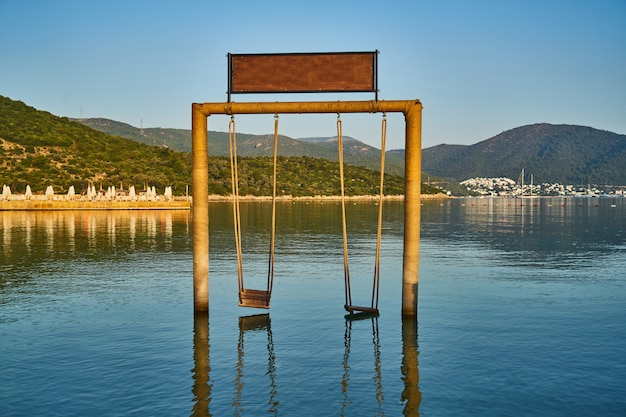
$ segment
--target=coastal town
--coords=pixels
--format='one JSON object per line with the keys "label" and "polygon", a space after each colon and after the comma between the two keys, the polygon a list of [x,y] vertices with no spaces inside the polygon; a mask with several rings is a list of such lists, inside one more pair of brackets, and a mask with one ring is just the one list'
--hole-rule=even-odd
{"label": "coastal town", "polygon": [[463,180],[460,184],[467,190],[470,195],[481,196],[517,197],[528,196],[560,196],[587,197],[616,196],[623,197],[625,194],[626,186],[596,185],[589,184],[585,185],[568,185],[557,183],[547,183],[533,184],[532,180],[530,184],[528,184],[505,177],[495,177],[491,178],[479,177]]}

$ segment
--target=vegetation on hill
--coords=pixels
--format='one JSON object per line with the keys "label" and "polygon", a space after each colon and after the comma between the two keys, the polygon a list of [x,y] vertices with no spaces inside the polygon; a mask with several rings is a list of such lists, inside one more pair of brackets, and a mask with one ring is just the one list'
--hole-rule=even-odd
{"label": "vegetation on hill", "polygon": [[[305,157],[279,157],[277,163],[277,195],[307,196],[326,195],[340,195],[340,185],[339,164],[325,159]],[[238,164],[239,180],[239,191],[241,195],[272,195],[273,173],[273,158],[267,157],[247,157],[242,159]],[[351,165],[344,165],[344,174],[345,192],[347,196],[370,195],[375,195],[379,193],[379,186],[380,176],[379,172]],[[209,159],[209,189],[212,194],[226,195],[231,193],[230,168],[230,162],[228,158],[222,157],[215,157]],[[404,193],[404,178],[392,175],[385,175],[384,192],[388,195],[399,195]]]}
{"label": "vegetation on hill", "polygon": [[[161,189],[170,185],[175,195],[184,194],[187,186],[191,184],[191,154],[183,152],[177,152],[168,147],[147,145],[128,139],[103,133],[77,122],[29,107],[23,103],[0,96],[0,184],[8,184],[15,193],[23,193],[29,184],[34,193],[41,193],[51,184],[57,193],[65,193],[71,184],[80,192],[86,190],[88,185],[124,187],[149,185]],[[279,195],[307,196],[339,194],[339,168],[337,163],[323,158],[280,156],[278,173]],[[264,156],[239,158],[240,191],[241,195],[271,195],[272,173],[272,158]],[[346,195],[369,195],[378,193],[379,173],[374,170],[345,164]],[[227,157],[211,157],[209,167],[209,193],[225,195],[231,192],[230,162]],[[385,174],[385,194],[392,195],[403,194],[403,176]],[[423,193],[433,193],[439,190],[423,187]]]}
{"label": "vegetation on hill", "polygon": [[[166,146],[176,151],[191,152],[191,131],[182,129],[154,128],[137,128],[127,124],[107,119],[97,118],[75,119],[79,122],[102,132],[127,138],[150,145],[161,146]],[[279,154],[286,156],[302,156],[326,159],[330,161],[338,161],[336,138],[313,138],[295,139],[281,135],[279,139]],[[344,136],[344,161],[348,164],[379,170],[380,164],[380,150],[348,136]],[[273,156],[273,134],[256,135],[237,133],[238,156]],[[213,156],[229,156],[229,141],[227,132],[209,131],[209,153]],[[385,164],[387,173],[404,176],[404,160],[403,155],[387,151]]]}
{"label": "vegetation on hill", "polygon": [[175,194],[184,193],[191,174],[190,155],[159,147],[142,145],[130,140],[105,134],[68,119],[55,116],[45,111],[39,111],[22,103],[0,96],[0,183],[9,185],[14,192],[24,192],[26,186],[30,185],[34,193],[43,192],[48,185],[52,185],[56,192],[66,192],[70,185],[74,185],[77,191],[85,190],[89,184],[106,186],[134,185],[139,188],[145,184],[161,188],[171,185]]}
{"label": "vegetation on hill", "polygon": [[544,123],[525,126],[506,131],[494,137],[470,146],[452,145],[440,145],[423,150],[423,169],[435,175],[457,181],[477,177],[505,177],[517,179],[523,167],[527,174],[534,174],[535,183],[556,182],[564,184],[606,184],[621,185],[626,184],[626,171],[623,166],[626,159],[626,136],[589,127],[569,125],[553,125]]}

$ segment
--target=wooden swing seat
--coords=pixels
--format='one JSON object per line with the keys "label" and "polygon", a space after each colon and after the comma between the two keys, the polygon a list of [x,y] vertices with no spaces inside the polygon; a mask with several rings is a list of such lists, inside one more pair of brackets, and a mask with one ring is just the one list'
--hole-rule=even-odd
{"label": "wooden swing seat", "polygon": [[257,290],[245,289],[239,293],[239,298],[240,300],[238,306],[243,307],[260,308],[269,309],[270,305],[270,296],[268,291],[262,290]]}

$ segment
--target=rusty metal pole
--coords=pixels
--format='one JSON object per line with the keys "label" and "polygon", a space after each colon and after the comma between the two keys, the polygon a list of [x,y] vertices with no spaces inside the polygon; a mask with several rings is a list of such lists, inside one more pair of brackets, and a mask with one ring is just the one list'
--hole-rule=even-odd
{"label": "rusty metal pole", "polygon": [[209,224],[208,201],[208,151],[207,144],[208,136],[207,115],[202,112],[198,105],[192,104],[192,186],[193,208],[193,260],[194,290],[194,311],[200,313],[208,313],[209,301],[209,283],[208,279],[209,267],[209,233],[208,228]]}
{"label": "rusty metal pole", "polygon": [[405,166],[405,190],[404,213],[404,237],[403,260],[402,307],[402,316],[417,316],[418,300],[418,280],[420,237],[421,176],[421,138],[422,108],[421,104],[415,104],[405,113],[406,125]]}

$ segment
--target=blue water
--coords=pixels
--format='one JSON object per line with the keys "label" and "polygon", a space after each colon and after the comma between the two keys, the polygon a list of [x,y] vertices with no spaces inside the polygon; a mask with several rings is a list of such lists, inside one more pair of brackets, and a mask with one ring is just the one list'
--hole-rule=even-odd
{"label": "blue water", "polygon": [[[459,199],[423,202],[418,324],[401,320],[402,203],[385,203],[379,319],[345,321],[340,211],[336,203],[283,204],[279,207],[276,248],[276,273],[271,311],[237,308],[236,266],[229,204],[212,204],[210,230],[210,316],[193,318],[191,212],[0,212],[0,416],[238,415],[362,416],[366,415],[621,416],[626,414],[626,206],[623,199]],[[348,205],[351,272],[355,304],[369,304],[375,243],[377,206],[370,202]],[[267,262],[269,204],[249,203],[242,206],[245,280],[250,287],[263,287]]]}

